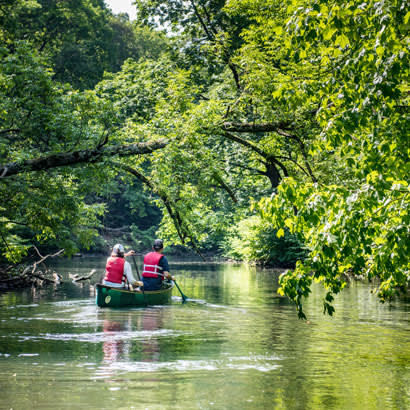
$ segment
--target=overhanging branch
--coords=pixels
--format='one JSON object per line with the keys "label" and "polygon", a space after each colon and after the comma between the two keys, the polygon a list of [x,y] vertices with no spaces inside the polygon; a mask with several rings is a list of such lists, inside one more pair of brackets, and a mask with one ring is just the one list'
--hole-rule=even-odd
{"label": "overhanging branch", "polygon": [[226,138],[230,140],[238,143],[248,148],[257,153],[262,157],[266,159],[267,159],[271,156],[267,153],[251,142],[236,135],[231,133],[232,132],[223,132],[222,135]]}
{"label": "overhanging branch", "polygon": [[276,132],[279,130],[292,130],[292,122],[288,121],[277,121],[279,122],[265,123],[258,123],[260,124],[252,123],[244,123],[224,122],[221,128],[225,131],[235,132],[242,133],[247,133],[270,132]]}
{"label": "overhanging branch", "polygon": [[226,122],[222,124],[222,130],[229,132],[248,133],[271,132],[275,132],[284,137],[290,139],[294,141],[299,145],[300,151],[303,157],[306,169],[313,182],[317,182],[317,179],[313,173],[308,160],[308,156],[306,152],[306,147],[302,139],[298,136],[294,134],[289,132],[293,127],[292,122],[288,121],[278,121],[280,122],[268,123],[261,123],[257,124],[251,123],[240,123]]}
{"label": "overhanging branch", "polygon": [[215,181],[227,192],[234,203],[237,203],[238,201],[235,194],[225,181],[223,179],[219,173],[217,172],[219,171],[214,170],[212,174]]}
{"label": "overhanging branch", "polygon": [[280,174],[277,168],[278,165],[285,176],[288,176],[288,172],[285,166],[276,156],[271,153],[265,151],[260,148],[251,142],[236,135],[229,132],[225,131],[222,135],[229,139],[238,143],[252,150],[261,156],[265,160],[261,162],[263,162],[266,168],[266,173],[264,173],[269,179],[273,188],[276,188],[280,182],[281,178]]}
{"label": "overhanging branch", "polygon": [[27,172],[38,171],[83,163],[96,163],[100,161],[105,157],[117,155],[121,157],[126,156],[147,154],[159,149],[163,148],[168,144],[168,140],[164,139],[153,141],[127,145],[111,146],[102,146],[89,150],[80,150],[69,152],[54,154],[45,157],[0,165],[0,178],[5,178],[14,175]]}
{"label": "overhanging branch", "polygon": [[151,189],[161,200],[165,206],[171,218],[172,219],[178,235],[183,245],[187,237],[190,241],[193,248],[205,262],[205,259],[196,243],[190,231],[184,222],[178,210],[169,197],[162,191],[158,190],[151,180],[144,175],[136,169],[129,166],[128,165],[113,161],[110,162],[117,168],[123,169],[137,178]]}

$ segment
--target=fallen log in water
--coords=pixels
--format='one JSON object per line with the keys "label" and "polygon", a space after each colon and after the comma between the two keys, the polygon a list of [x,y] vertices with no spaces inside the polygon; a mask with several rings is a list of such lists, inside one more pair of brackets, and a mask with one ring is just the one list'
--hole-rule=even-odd
{"label": "fallen log in water", "polygon": [[76,282],[87,280],[91,278],[96,272],[96,269],[92,269],[88,275],[80,276],[76,274],[72,275],[70,273],[69,277],[73,280],[71,281]]}
{"label": "fallen log in water", "polygon": [[[60,275],[45,266],[44,262],[47,258],[59,256],[64,252],[64,248],[54,254],[50,254],[45,256],[41,255],[37,248],[35,246],[34,248],[41,259],[32,264],[28,264],[22,271],[17,268],[9,267],[3,271],[0,271],[0,290],[4,291],[33,286],[36,287],[40,287],[46,284],[60,284],[62,281]],[[43,266],[42,270],[39,270],[39,265]]]}

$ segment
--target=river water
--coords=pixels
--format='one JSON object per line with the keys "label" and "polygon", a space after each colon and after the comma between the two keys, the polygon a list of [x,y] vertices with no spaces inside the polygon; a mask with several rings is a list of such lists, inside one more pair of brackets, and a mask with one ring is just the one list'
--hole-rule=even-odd
{"label": "river water", "polygon": [[[336,314],[333,318],[323,315],[322,299],[324,292],[317,286],[305,305],[309,322],[298,320],[294,306],[276,293],[278,272],[247,267],[243,265],[177,262],[170,259],[172,272],[189,301],[183,304],[176,289],[170,305],[145,308],[102,309],[95,306],[93,283],[74,284],[69,281],[58,286],[36,291],[27,290],[0,295],[0,409],[381,409],[410,409],[410,300],[402,299],[387,305],[380,305],[367,283],[352,283],[335,301]],[[86,274],[93,268],[103,271],[104,258],[81,258],[59,263],[55,269],[67,280],[69,274]]]}

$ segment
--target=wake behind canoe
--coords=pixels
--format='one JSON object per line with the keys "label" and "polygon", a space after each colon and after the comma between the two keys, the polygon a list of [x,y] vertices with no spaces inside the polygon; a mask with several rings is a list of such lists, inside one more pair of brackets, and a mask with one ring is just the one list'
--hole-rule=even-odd
{"label": "wake behind canoe", "polygon": [[138,306],[157,305],[170,303],[174,284],[172,281],[169,286],[166,288],[155,291],[144,291],[145,295],[141,290],[132,291],[124,289],[115,288],[100,284],[96,284],[96,304],[100,307],[115,307]]}

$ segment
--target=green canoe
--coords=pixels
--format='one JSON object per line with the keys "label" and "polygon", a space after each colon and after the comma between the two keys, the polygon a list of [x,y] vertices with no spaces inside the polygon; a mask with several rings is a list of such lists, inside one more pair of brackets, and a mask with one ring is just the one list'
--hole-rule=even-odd
{"label": "green canoe", "polygon": [[101,284],[96,284],[96,304],[100,307],[114,307],[137,306],[157,305],[162,304],[170,303],[174,282],[170,282],[169,287],[155,291],[147,291],[143,292],[139,290],[133,291],[115,288]]}

